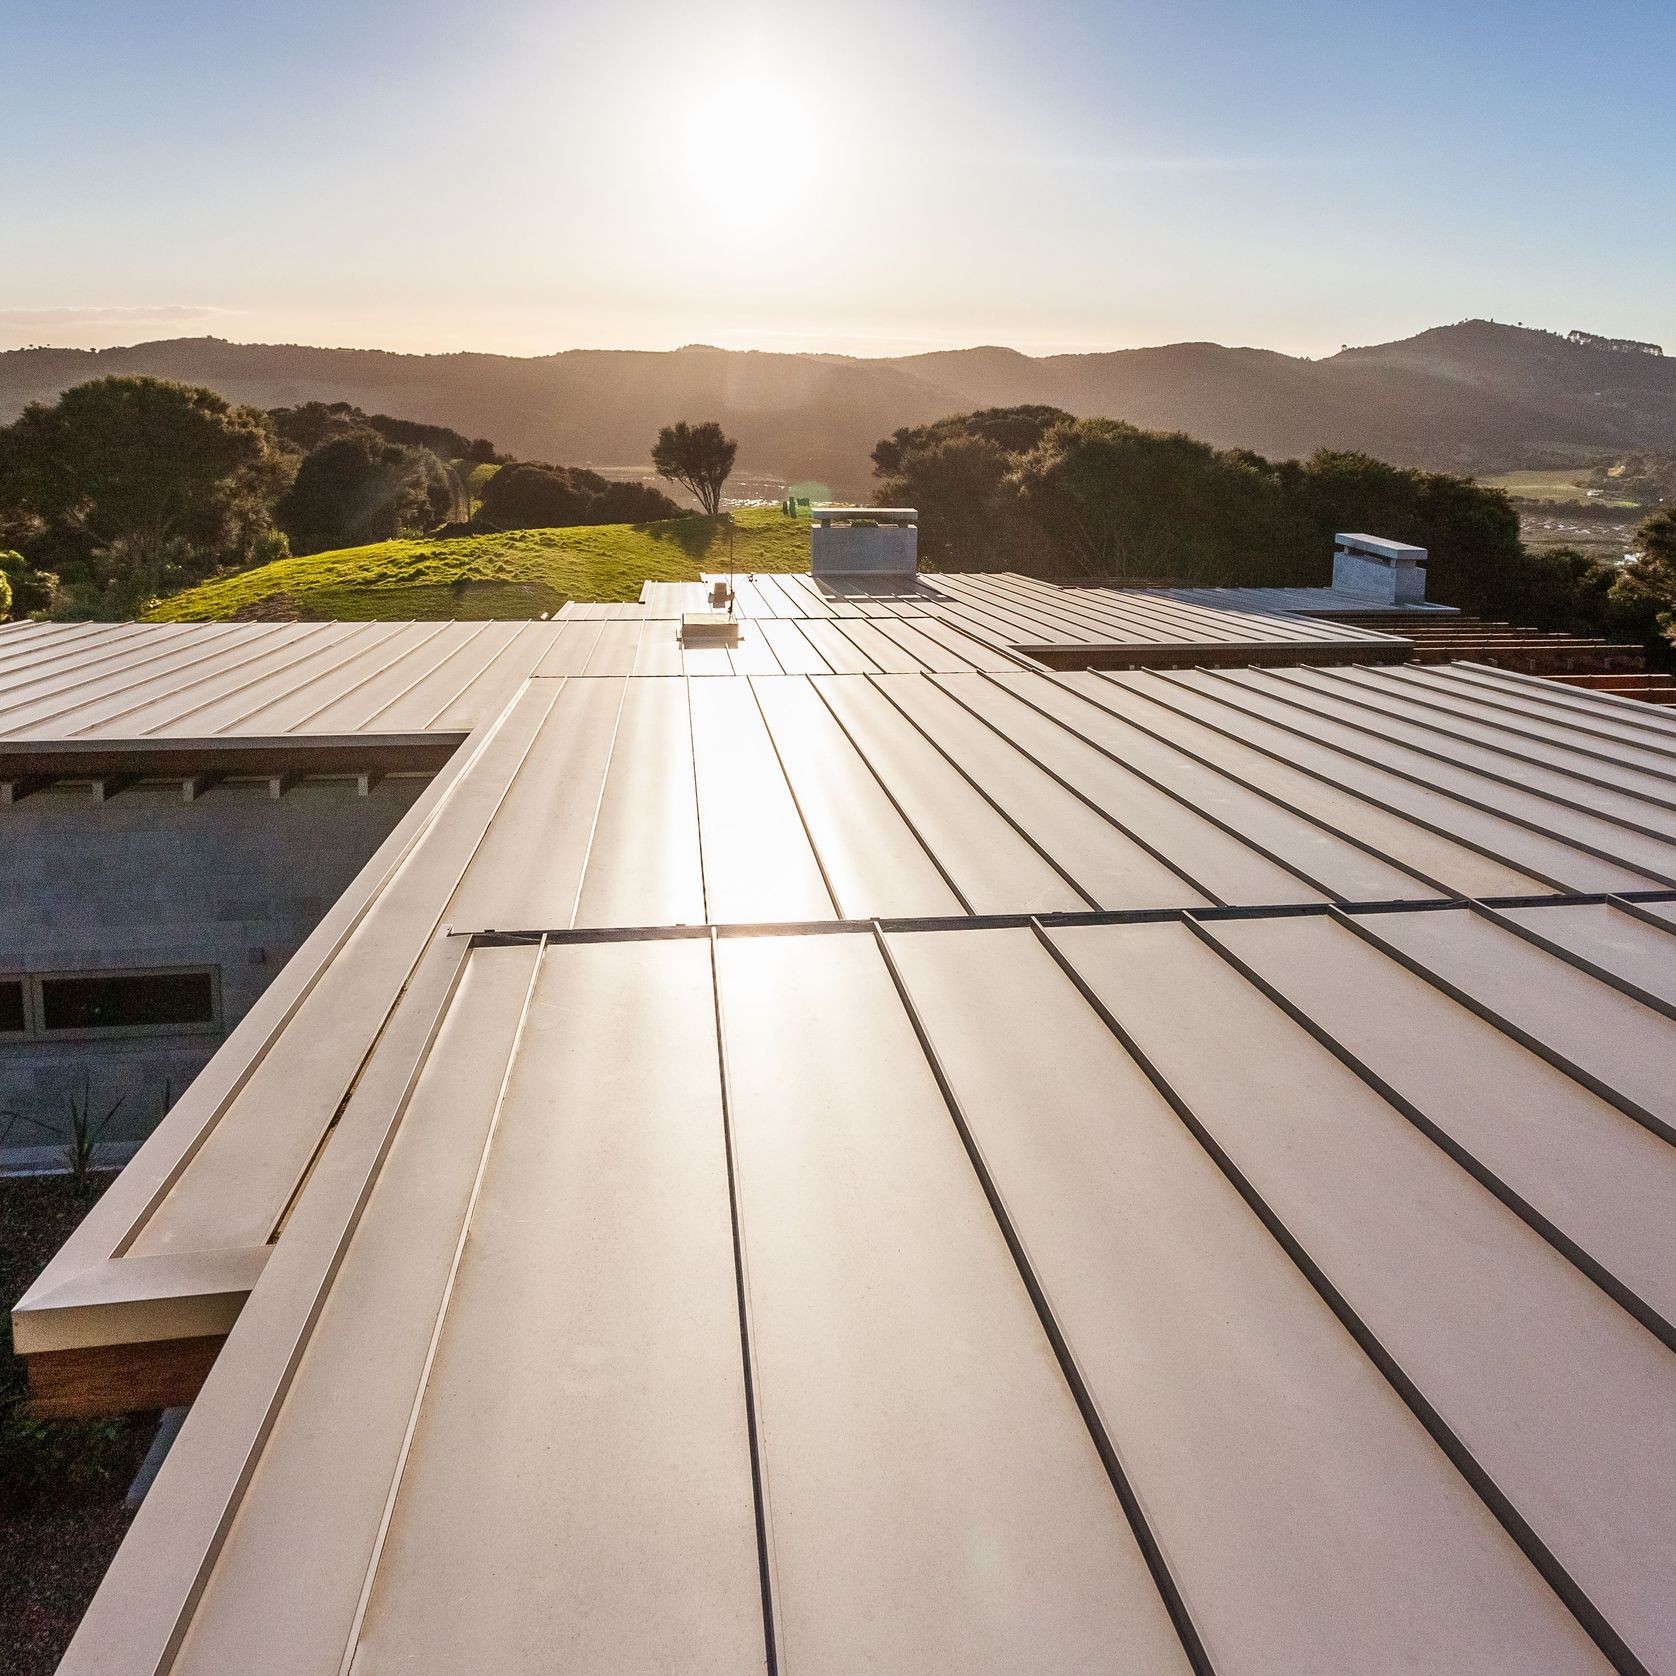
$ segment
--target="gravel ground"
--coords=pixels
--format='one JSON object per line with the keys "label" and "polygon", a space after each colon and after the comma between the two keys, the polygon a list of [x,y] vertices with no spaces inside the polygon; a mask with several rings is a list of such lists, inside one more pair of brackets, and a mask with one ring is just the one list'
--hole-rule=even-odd
{"label": "gravel ground", "polygon": [[133,1517],[122,1500],[155,1431],[155,1414],[82,1422],[31,1422],[21,1413],[22,1372],[11,1352],[9,1310],[111,1178],[100,1178],[81,1191],[65,1177],[0,1178],[0,1306],[7,1312],[0,1330],[0,1676],[50,1676]]}

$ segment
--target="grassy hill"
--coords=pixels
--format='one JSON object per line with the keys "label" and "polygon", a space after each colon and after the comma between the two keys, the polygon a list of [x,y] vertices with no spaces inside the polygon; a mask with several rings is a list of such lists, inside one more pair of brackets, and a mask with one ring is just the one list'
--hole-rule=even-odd
{"label": "grassy hill", "polygon": [[[602,525],[519,531],[446,540],[404,539],[286,559],[196,586],[159,602],[145,617],[150,621],[221,621],[240,615],[297,615],[309,619],[447,619],[525,618],[556,610],[567,600],[635,600],[644,580],[696,580],[702,571],[725,568],[728,558],[725,520],[695,516],[639,525]],[[787,517],[775,506],[736,512],[735,561],[740,571],[795,571],[808,569],[808,517]]]}

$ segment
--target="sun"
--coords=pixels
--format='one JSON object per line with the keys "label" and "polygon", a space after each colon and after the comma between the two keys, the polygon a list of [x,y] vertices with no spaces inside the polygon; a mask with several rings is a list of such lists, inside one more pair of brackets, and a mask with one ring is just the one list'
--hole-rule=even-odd
{"label": "sun", "polygon": [[809,95],[806,75],[761,64],[730,66],[697,88],[683,110],[678,138],[684,200],[705,227],[732,237],[784,238],[789,219],[819,205],[832,156],[821,111]]}

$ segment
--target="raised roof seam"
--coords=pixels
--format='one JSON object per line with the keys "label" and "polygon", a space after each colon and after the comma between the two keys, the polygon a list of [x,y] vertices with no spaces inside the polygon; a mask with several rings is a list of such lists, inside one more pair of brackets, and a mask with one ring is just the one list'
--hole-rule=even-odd
{"label": "raised roof seam", "polygon": [[[950,701],[991,732],[1032,765],[1213,905],[1226,905],[1225,899],[1190,873],[1185,866],[1139,834],[1129,824],[1029,751],[945,684],[945,679],[932,672],[924,676]],[[1268,851],[1265,847],[1244,835],[1230,834],[1247,848],[1312,888],[1331,897],[1333,893]],[[1046,720],[1061,727],[1068,737],[1091,745],[1080,733],[1043,711],[1038,711]],[[1151,785],[1147,776],[1112,758],[1117,765]],[[1221,828],[1221,823],[1206,815],[1207,823]]]}
{"label": "raised roof seam", "polygon": [[[1360,788],[1346,786],[1321,770],[1312,768],[1225,726],[1209,721],[1187,709],[1130,686],[1123,686],[1123,690],[1128,691],[1143,702],[1154,704],[1167,712],[1178,715],[1245,748],[1279,763],[1344,795],[1350,796],[1393,817],[1485,857],[1510,871],[1544,884],[1563,894],[1572,889],[1565,882],[1542,872],[1524,862],[1517,862],[1483,843],[1373,795]],[[1171,671],[1150,672],[1153,679],[1167,681],[1172,680]],[[1539,833],[1559,843],[1568,842],[1550,833]],[[1390,772],[1377,764],[1366,764],[1381,772]],[[1499,811],[1482,811],[1500,819]],[[1430,792],[1436,788],[1422,785],[1418,789]]]}
{"label": "raised roof seam", "polygon": [[987,1202],[1147,1566],[1196,1676],[1215,1676],[1215,1668],[1181,1586],[1176,1579],[1119,1452],[1109,1426],[1078,1363],[1027,1248],[1001,1192],[878,920],[872,922],[873,939]]}
{"label": "raised roof seam", "polygon": [[[1161,746],[1307,824],[1438,891],[1444,896],[1457,897],[1458,893],[1417,867],[1383,850],[1370,841],[1336,827],[1324,817],[1317,815],[1269,790],[1161,732],[1099,703],[1097,699],[1079,689],[1069,687],[1055,675],[1049,675],[1056,685],[1091,705],[1094,709],[1141,733]],[[1108,747],[1102,745],[1077,729],[1071,729],[1075,736],[1085,741],[1090,747],[1136,775],[1195,814],[1215,825],[1225,826],[1220,820],[1197,804],[1185,793],[1152,776]],[[986,673],[985,677],[1029,707],[1051,720],[1059,720],[1053,714],[1003,682],[993,674]],[[1376,807],[1384,808],[1349,788],[1335,787],[1341,793]],[[1242,842],[1250,842],[1238,829],[1229,824],[1223,829]],[[1335,894],[1319,884],[1314,884],[1331,900]],[[1294,868],[1280,862],[1276,856],[1276,863],[1301,878]],[[1259,755],[1271,755],[1252,745]],[[1508,864],[1511,871],[1523,871]]]}
{"label": "raised roof seam", "polygon": [[1513,1213],[1520,1218],[1643,1327],[1676,1352],[1676,1326],[1536,1208],[1493,1169],[1402,1093],[1216,935],[1213,925],[1183,915],[1189,930],[1271,1003],[1308,1034]]}
{"label": "raised roof seam", "polygon": [[1351,915],[1341,913],[1336,907],[1329,907],[1333,917],[1386,955],[1550,1064],[1672,1145],[1676,1145],[1676,1128],[1542,1040],[1409,953],[1379,936],[1372,928]]}
{"label": "raised roof seam", "polygon": [[[1510,775],[1474,763],[1468,764],[1437,749],[1386,733],[1377,728],[1298,702],[1288,693],[1281,691],[1273,694],[1276,700],[1305,716],[1315,716],[1356,733],[1365,734],[1398,748],[1457,769],[1468,767],[1474,775],[1494,784],[1501,784],[1523,794],[1540,798],[1661,842],[1669,841],[1669,834],[1605,810],[1596,805],[1566,797]],[[1676,807],[1657,799],[1649,798],[1621,785],[1574,775],[1562,765],[1535,758],[1525,758],[1464,736],[1455,737],[1470,748],[1529,762],[1540,770],[1565,778],[1575,778],[1585,785],[1590,785],[1657,806]],[[1259,688],[1250,683],[1232,679],[1238,671],[1217,670],[1205,672],[1212,678],[1226,680],[1246,690],[1268,692],[1268,687]],[[1276,670],[1264,669],[1260,674],[1282,676],[1285,685],[1310,688],[1283,669]],[[1326,704],[1343,703],[1356,707],[1358,701],[1338,698],[1336,694],[1320,693]],[[1435,731],[1423,720],[1405,720],[1406,724],[1420,731]],[[1286,723],[1276,722],[1276,726],[1287,727]]]}
{"label": "raised roof seam", "polygon": [[[1413,785],[1427,793],[1447,798],[1619,868],[1676,887],[1676,873],[1666,876],[1638,862],[1629,861],[1590,842],[1558,830],[1529,817],[1495,805],[1339,742],[1264,713],[1262,709],[1235,702],[1230,706],[1240,714],[1338,754],[1350,760]],[[1591,818],[1610,819],[1536,788],[1509,781],[1488,771],[1472,769],[1472,773],[1493,784],[1504,784],[1543,803],[1587,813]],[[1202,674],[1248,692],[1244,683],[1231,680],[1225,671],[1207,670]],[[1386,743],[1428,758],[1433,754],[1377,734]],[[1360,732],[1371,732],[1351,724],[1341,724]],[[1667,842],[1663,835],[1652,834],[1658,842]],[[1172,672],[1154,672],[1169,680]]]}
{"label": "raised roof seam", "polygon": [[777,1570],[757,1407],[748,1258],[744,1233],[732,1113],[726,1031],[720,989],[719,965],[715,927],[711,927],[708,935],[712,1009],[714,1017],[718,1082],[727,1180],[746,1423],[758,1560],[766,1676],[778,1676],[781,1660],[776,1602]]}
{"label": "raised roof seam", "polygon": [[1499,929],[1524,941],[1643,1006],[1676,1021],[1676,1003],[1641,986],[1607,966],[1591,960],[1565,944],[1546,937],[1534,927],[1513,918],[1489,903],[1470,898],[1466,906]]}
{"label": "raised roof seam", "polygon": [[460,1230],[440,1298],[378,1528],[368,1559],[360,1593],[348,1631],[338,1676],[349,1676],[403,1481],[426,1392],[452,1300],[510,1084],[519,1060],[535,990],[542,974],[546,945],[545,937],[536,948],[519,1015],[463,1213]]}
{"label": "raised roof seam", "polygon": [[1092,908],[1097,910],[1101,905],[1096,898],[1013,816],[932,736],[918,720],[871,676],[857,677],[873,685],[883,700],[895,710],[926,743],[1048,866],[1066,884]]}
{"label": "raised roof seam", "polygon": [[1235,1163],[1208,1128],[1166,1078],[1041,924],[1033,921],[1034,932],[1055,963],[1243,1199],[1472,1488],[1622,1676],[1653,1676],[1583,1589],[1354,1308]]}
{"label": "raised roof seam", "polygon": [[[1622,793],[1658,806],[1676,810],[1676,794],[1664,799],[1549,761],[1533,753],[1451,732],[1446,725],[1421,717],[1405,718],[1409,725],[1445,739],[1461,738],[1478,748],[1565,775],[1586,784]],[[1321,692],[1324,697],[1376,713],[1390,715],[1373,701],[1380,693],[1366,682],[1347,678],[1347,665],[1334,668],[1312,668],[1307,671],[1280,669],[1268,671],[1303,689]],[[1454,720],[1528,740],[1535,736],[1429,699],[1416,693],[1412,682],[1405,682],[1399,697],[1410,710],[1439,713]],[[1609,763],[1618,759],[1559,740],[1549,741],[1555,748]],[[1638,764],[1621,763],[1617,764],[1651,776],[1676,782],[1676,776]],[[1407,673],[1401,666],[1361,666],[1374,675],[1395,674],[1400,678]],[[1329,693],[1314,683],[1298,678],[1304,674],[1319,674],[1340,690]]]}

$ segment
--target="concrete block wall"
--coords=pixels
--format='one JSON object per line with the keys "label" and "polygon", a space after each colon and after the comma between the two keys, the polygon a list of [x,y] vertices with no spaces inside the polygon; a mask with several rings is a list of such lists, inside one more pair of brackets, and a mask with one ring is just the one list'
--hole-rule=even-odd
{"label": "concrete block wall", "polygon": [[[361,797],[353,780],[305,780],[274,800],[265,784],[223,784],[186,804],[178,784],[140,785],[98,805],[85,787],[45,790],[0,812],[0,974],[213,966],[219,973],[220,1017],[217,1028],[120,1037],[0,1038],[0,1113],[14,1110],[65,1131],[69,1096],[87,1086],[96,1116],[122,1095],[124,1104],[100,1138],[130,1150],[158,1121],[166,1091],[176,1098],[390,833],[427,783],[423,777],[389,777]],[[32,1124],[15,1123],[0,1148],[15,1164],[21,1151],[55,1144]]]}
{"label": "concrete block wall", "polygon": [[816,579],[867,577],[910,582],[917,574],[917,524],[911,521],[918,515],[906,509],[821,509],[814,514],[811,526],[811,571]]}

